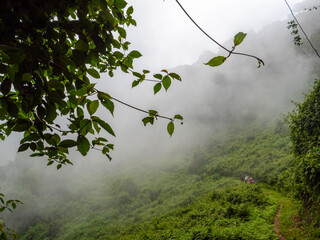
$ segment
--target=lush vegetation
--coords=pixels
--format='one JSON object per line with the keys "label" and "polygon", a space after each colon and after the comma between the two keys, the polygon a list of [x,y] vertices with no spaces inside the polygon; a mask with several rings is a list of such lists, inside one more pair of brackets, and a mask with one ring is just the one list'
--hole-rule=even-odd
{"label": "lush vegetation", "polygon": [[294,170],[294,179],[295,193],[298,198],[302,199],[303,203],[304,218],[313,224],[315,228],[320,228],[320,181],[319,183],[320,175],[320,144],[319,140],[320,132],[320,120],[319,116],[320,110],[320,83],[317,79],[314,84],[312,91],[306,95],[303,103],[297,105],[296,111],[292,112],[289,119],[291,132],[291,139],[293,143],[293,148],[296,158]]}
{"label": "lush vegetation", "polygon": [[[162,166],[145,172],[141,168],[104,177],[92,177],[83,186],[72,190],[59,187],[76,179],[62,180],[48,191],[39,191],[43,178],[34,164],[16,162],[0,169],[0,182],[5,185],[9,196],[17,196],[26,203],[21,212],[13,216],[8,213],[17,207],[19,200],[9,200],[0,192],[0,211],[11,224],[5,223],[0,217],[0,239],[16,238],[16,234],[5,225],[14,226],[20,234],[20,239],[277,239],[274,229],[274,218],[280,206],[284,206],[280,221],[280,233],[288,239],[318,239],[320,235],[320,148],[319,139],[320,81],[315,81],[313,90],[289,117],[290,137],[287,124],[279,120],[272,124],[251,122],[234,124],[228,131],[223,130],[193,154],[187,152],[179,159],[170,159]],[[98,149],[111,160],[109,153],[114,147],[106,137],[92,138],[103,129],[110,135],[115,136],[111,126],[96,114],[101,104],[113,115],[115,101],[133,107],[96,88],[88,76],[99,79],[102,72],[112,78],[117,69],[133,75],[132,88],[147,80],[148,70],[134,71],[133,60],[142,56],[138,51],[129,49],[124,26],[137,25],[132,17],[133,7],[128,7],[125,0],[91,1],[76,0],[68,2],[57,0],[48,2],[33,2],[7,1],[0,6],[0,136],[2,140],[15,131],[24,133],[18,152],[29,150],[35,152],[32,156],[47,156],[47,165],[56,164],[57,170],[66,164],[72,164],[68,159],[69,149],[75,148],[84,156],[92,149]],[[163,70],[154,76],[154,95],[162,89],[167,91],[173,80],[181,80],[180,75]],[[169,117],[160,115],[154,110],[135,109],[148,114],[143,120],[144,125],[153,124],[156,118],[168,119],[167,131],[171,136],[174,131],[174,120],[184,120],[180,114]],[[213,67],[223,64],[233,53],[257,58],[259,65],[263,62],[259,58],[233,51],[247,36],[241,32],[235,36],[232,50],[224,49],[230,54],[226,57],[217,56],[206,64]],[[253,176],[257,184],[252,185],[242,182],[245,175]],[[300,202],[279,193],[292,194],[303,203],[299,213]],[[58,125],[56,120],[69,121],[65,126]],[[15,179],[9,172],[16,168]],[[35,212],[31,211],[32,207],[39,209]],[[312,39],[319,39],[319,34]],[[293,146],[293,154],[289,151]]]}
{"label": "lush vegetation", "polygon": [[[145,125],[154,123],[156,119],[163,118],[168,121],[167,132],[172,135],[175,128],[174,121],[182,121],[183,117],[179,114],[169,117],[161,115],[155,110],[148,110],[140,109],[114,97],[110,93],[96,88],[96,83],[92,79],[100,79],[100,74],[104,74],[108,78],[113,78],[116,70],[132,75],[134,79],[131,87],[135,87],[145,81],[157,82],[154,86],[154,95],[162,89],[167,91],[174,80],[182,81],[180,76],[164,69],[159,73],[153,74],[150,80],[149,70],[135,71],[133,64],[134,60],[142,56],[139,51],[130,49],[125,28],[137,25],[132,16],[135,9],[124,0],[76,0],[72,1],[56,0],[53,1],[8,1],[1,3],[0,12],[0,139],[3,140],[13,132],[22,132],[23,136],[20,142],[19,153],[29,149],[33,152],[32,157],[45,156],[48,165],[55,164],[58,170],[64,165],[73,164],[69,159],[69,150],[75,148],[85,157],[90,150],[98,150],[111,160],[110,152],[114,149],[114,145],[108,141],[116,135],[108,122],[98,116],[99,106],[103,106],[112,116],[114,112],[114,101],[142,112],[146,115],[142,120]],[[234,45],[230,51],[212,39],[215,43],[219,45],[229,53],[228,57],[217,56],[206,64],[213,67],[220,65],[233,54],[235,49],[246,37],[245,33],[240,32],[234,38]],[[261,66],[264,61],[254,56],[241,53],[236,54],[256,58]],[[6,204],[0,206],[0,213],[6,208]],[[1,227],[0,233],[5,234]]]}
{"label": "lush vegetation", "polygon": [[[96,88],[93,78],[99,79],[101,73],[107,73],[106,78],[112,78],[116,70],[121,70],[134,78],[133,88],[145,80],[150,71],[144,70],[139,73],[133,70],[133,60],[142,56],[141,52],[129,49],[129,43],[126,39],[126,32],[125,27],[135,26],[136,22],[132,17],[134,9],[123,0],[98,1],[100,0],[87,1],[81,0],[71,1],[56,0],[48,2],[39,1],[28,2],[8,1],[1,3],[0,14],[0,137],[3,140],[13,132],[24,132],[18,151],[25,151],[29,149],[34,152],[31,156],[47,156],[48,165],[56,163],[58,169],[67,164],[71,164],[68,158],[70,148],[76,148],[84,156],[92,149],[99,150],[111,160],[110,152],[113,148],[113,144],[109,143],[109,137],[116,136],[109,123],[97,116],[97,111],[100,105],[105,107],[113,115],[115,102],[124,103],[108,93]],[[158,83],[155,92],[156,94],[162,87],[167,91],[173,80],[181,80],[179,75],[165,70],[153,76]],[[146,111],[139,109],[148,115],[142,122],[153,124],[155,117],[162,118],[155,110]],[[171,136],[174,129],[173,120],[183,120],[179,114],[169,119],[168,131]],[[92,135],[100,135],[93,139]],[[105,134],[99,133],[103,129]],[[61,118],[63,123],[58,123]]]}
{"label": "lush vegetation", "polygon": [[[121,173],[88,179],[85,184],[71,192],[60,189],[47,194],[39,193],[37,189],[28,189],[24,195],[19,195],[29,206],[39,206],[41,213],[31,213],[21,208],[16,216],[8,216],[9,221],[20,234],[20,239],[277,239],[274,229],[274,218],[281,203],[285,203],[280,229],[281,234],[288,239],[310,239],[309,235],[299,227],[307,228],[299,219],[298,204],[278,192],[268,189],[271,184],[284,191],[288,188],[284,180],[293,158],[289,151],[290,145],[286,124],[278,120],[274,124],[252,125],[228,133],[221,133],[225,138],[218,137],[189,157],[187,156],[177,159],[169,159],[166,163],[148,171],[138,168]],[[21,193],[31,181],[35,187],[42,178],[30,169],[20,176],[19,182]],[[243,179],[245,173],[257,180],[255,185],[245,184]],[[0,180],[4,182],[10,181],[10,175]],[[293,217],[298,220],[292,222]],[[317,235],[313,235],[315,240]]]}

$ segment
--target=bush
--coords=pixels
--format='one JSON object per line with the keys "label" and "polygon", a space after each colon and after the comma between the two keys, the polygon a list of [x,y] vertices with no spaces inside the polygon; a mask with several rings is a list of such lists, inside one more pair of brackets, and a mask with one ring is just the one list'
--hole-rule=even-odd
{"label": "bush", "polygon": [[290,136],[293,143],[293,149],[296,156],[296,164],[294,168],[294,189],[296,194],[303,202],[303,211],[307,218],[312,215],[316,216],[320,215],[319,207],[320,201],[320,181],[319,183],[320,175],[320,81],[316,80],[314,83],[313,90],[305,96],[304,102],[300,104],[296,104],[297,109],[289,115]]}

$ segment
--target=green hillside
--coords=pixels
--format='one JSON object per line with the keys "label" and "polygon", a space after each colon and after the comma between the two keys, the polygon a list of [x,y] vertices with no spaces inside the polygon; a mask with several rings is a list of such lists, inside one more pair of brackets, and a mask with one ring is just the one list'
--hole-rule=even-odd
{"label": "green hillside", "polygon": [[[142,166],[116,174],[88,179],[86,183],[71,192],[64,192],[60,198],[52,193],[45,195],[35,193],[20,197],[28,203],[28,198],[34,206],[40,206],[38,212],[32,214],[22,210],[20,216],[8,220],[20,233],[20,239],[119,239],[279,239],[274,231],[274,217],[283,204],[283,213],[280,218],[280,233],[288,239],[318,239],[316,232],[309,229],[299,221],[299,203],[283,195],[279,191],[286,192],[290,187],[287,182],[293,157],[290,153],[290,146],[287,127],[283,122],[277,121],[271,124],[254,124],[219,134],[199,150],[178,159],[166,159],[165,163],[145,170]],[[244,173],[252,176],[256,183],[252,185],[243,181]],[[24,177],[24,182],[31,176]],[[307,235],[306,231],[313,235]]]}

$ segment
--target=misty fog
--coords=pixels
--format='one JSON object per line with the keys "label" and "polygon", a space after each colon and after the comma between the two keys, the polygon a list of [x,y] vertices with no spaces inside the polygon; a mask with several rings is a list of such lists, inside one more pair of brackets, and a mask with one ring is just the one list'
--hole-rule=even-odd
{"label": "misty fog", "polygon": [[[98,185],[100,179],[108,179],[112,182],[112,176],[125,174],[126,168],[143,168],[162,167],[173,159],[187,156],[195,149],[202,146],[207,140],[212,138],[222,130],[228,128],[237,122],[266,121],[273,121],[294,108],[292,101],[301,101],[304,93],[310,89],[310,84],[318,77],[315,73],[318,60],[306,42],[300,47],[293,45],[293,37],[287,27],[288,20],[275,22],[266,26],[258,32],[250,31],[242,44],[238,47],[236,51],[253,54],[264,60],[265,66],[257,68],[258,64],[256,60],[240,56],[232,56],[220,67],[212,68],[203,64],[218,55],[228,55],[224,52],[204,52],[190,65],[183,65],[167,70],[180,74],[182,82],[174,81],[166,94],[163,89],[154,97],[153,90],[154,82],[145,82],[131,90],[132,79],[122,73],[117,73],[115,79],[103,78],[98,83],[98,88],[107,91],[112,95],[140,108],[157,110],[159,114],[171,117],[180,113],[184,118],[183,125],[175,121],[175,131],[171,139],[166,131],[167,120],[159,119],[152,125],[143,126],[142,120],[144,114],[115,103],[116,107],[114,118],[104,110],[100,110],[100,117],[109,121],[118,137],[109,139],[115,145],[115,151],[111,154],[114,159],[110,162],[101,153],[91,151],[86,157],[82,157],[78,152],[72,152],[70,159],[75,166],[66,166],[57,171],[54,165],[46,168],[46,159],[35,158],[29,159],[28,152],[16,154],[15,162],[10,162],[6,167],[0,167],[0,181],[2,189],[9,197],[21,199],[26,203],[14,214],[22,218],[26,215],[33,214],[56,201],[63,201],[63,196],[72,197],[73,192],[80,188],[88,189],[93,192],[95,187],[86,185],[87,179],[96,179]],[[40,198],[44,193],[49,194],[53,197],[41,206],[35,206],[32,202],[28,202],[28,196],[16,194],[15,185],[28,184],[28,188]],[[319,29],[320,15],[318,11],[302,12],[298,16],[309,35]],[[24,182],[19,176],[21,172],[27,173],[30,177],[35,176],[35,181]],[[224,44],[230,48],[232,44],[233,38]],[[18,145],[16,140],[12,143]]]}

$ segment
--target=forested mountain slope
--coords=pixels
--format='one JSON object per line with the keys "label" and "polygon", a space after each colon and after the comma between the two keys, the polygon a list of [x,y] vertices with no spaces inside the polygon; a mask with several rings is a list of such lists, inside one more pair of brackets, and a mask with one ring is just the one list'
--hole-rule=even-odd
{"label": "forested mountain slope", "polygon": [[[11,220],[13,225],[18,229],[22,239],[278,239],[274,233],[274,217],[280,206],[276,198],[265,192],[263,182],[267,182],[280,188],[286,187],[286,174],[285,169],[289,169],[293,157],[290,153],[289,140],[285,129],[279,130],[279,121],[278,123],[247,126],[223,139],[214,140],[192,154],[179,159],[168,159],[168,162],[148,171],[141,167],[120,174],[116,173],[97,178],[88,179],[81,187],[70,192],[64,192],[60,199],[54,192],[38,195],[36,191],[24,197],[27,201],[32,201],[35,206],[43,206],[40,211],[33,213],[22,207]],[[244,173],[254,177],[256,183],[252,185],[243,182]],[[21,173],[20,178],[20,185],[26,184],[26,180],[30,180],[30,175]]]}

